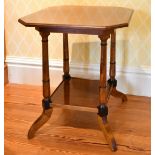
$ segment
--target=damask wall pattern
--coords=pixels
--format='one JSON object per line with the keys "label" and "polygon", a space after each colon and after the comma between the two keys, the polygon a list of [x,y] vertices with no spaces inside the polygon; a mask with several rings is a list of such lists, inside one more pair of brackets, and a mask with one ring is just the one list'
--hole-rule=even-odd
{"label": "damask wall pattern", "polygon": [[[17,22],[19,18],[44,8],[57,5],[92,5],[115,6],[126,7],[134,9],[134,13],[132,19],[128,28],[119,29],[115,32],[117,32],[117,48],[116,46],[117,54],[117,64],[121,66],[138,67],[144,67],[142,66],[150,67],[151,47],[150,43],[151,35],[150,37],[151,22],[150,7],[151,3],[150,0],[26,0],[5,0],[4,3],[5,14],[4,12],[5,20],[5,33],[6,55],[9,56],[21,57],[36,58],[41,58],[41,38],[38,32],[33,29],[35,28],[27,28]],[[69,34],[69,39],[70,61],[77,63],[90,64],[94,64],[99,63],[100,58],[100,41],[97,36],[87,35],[83,35]],[[49,38],[49,51],[50,59],[61,60],[62,58],[62,34],[51,34]]]}

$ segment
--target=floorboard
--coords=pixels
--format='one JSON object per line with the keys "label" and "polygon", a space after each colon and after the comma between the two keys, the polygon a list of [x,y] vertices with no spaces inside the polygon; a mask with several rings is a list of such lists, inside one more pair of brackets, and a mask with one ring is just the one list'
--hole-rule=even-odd
{"label": "floorboard", "polygon": [[[4,113],[5,117],[5,155],[73,155],[109,155],[114,154],[110,151],[106,141],[103,135],[98,126],[96,114],[97,110],[94,108],[90,108],[92,109],[82,107],[78,109],[73,108],[67,109],[58,107],[54,107],[54,110],[50,120],[37,132],[35,138],[31,140],[27,140],[27,132],[30,126],[35,119],[41,114],[42,110],[41,104],[42,96],[42,88],[39,86],[22,85],[10,84],[5,85],[5,109]],[[114,155],[149,155],[150,153],[150,98],[128,95],[128,103],[121,103],[121,100],[116,98],[111,97],[109,101],[109,121],[118,145],[118,151]]]}

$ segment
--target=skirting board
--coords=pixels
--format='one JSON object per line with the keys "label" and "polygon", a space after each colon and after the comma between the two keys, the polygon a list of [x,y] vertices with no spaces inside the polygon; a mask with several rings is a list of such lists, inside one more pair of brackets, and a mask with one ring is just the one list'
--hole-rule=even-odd
{"label": "skirting board", "polygon": [[[118,84],[117,88],[121,91],[128,94],[143,96],[151,96],[151,77],[150,68],[144,67],[135,67],[131,68],[127,67],[123,67],[116,66],[116,74],[117,72],[116,78],[118,82]],[[8,66],[8,73],[9,83],[25,84],[36,85],[41,85],[42,83],[42,70],[41,63],[42,65],[41,59],[29,58],[17,57],[13,57],[9,56],[11,57],[7,57],[5,62],[7,62]],[[79,77],[91,79],[99,79],[99,64],[82,65],[82,63],[72,63],[72,60],[70,63],[70,72],[71,76],[75,77]],[[55,87],[59,84],[62,79],[63,72],[62,70],[63,66],[63,62],[59,60],[49,60],[50,73],[50,77],[51,87]],[[107,73],[107,78],[108,76],[108,71]]]}

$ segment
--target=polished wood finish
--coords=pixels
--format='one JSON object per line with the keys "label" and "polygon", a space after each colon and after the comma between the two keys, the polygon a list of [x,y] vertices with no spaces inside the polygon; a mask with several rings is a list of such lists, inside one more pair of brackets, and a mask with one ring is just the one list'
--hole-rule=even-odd
{"label": "polished wood finish", "polygon": [[116,71],[116,65],[115,67],[116,61],[116,57],[115,53],[116,55],[115,49],[116,51],[116,33],[114,29],[111,33],[111,37],[110,52],[110,68],[109,73],[110,79],[114,80],[115,79]]}
{"label": "polished wood finish", "polygon": [[[92,6],[52,6],[54,7],[49,7],[45,9],[41,10],[30,15],[24,17],[20,19],[25,25],[26,26],[33,26],[33,27],[37,26],[41,26],[45,27],[46,25],[51,27],[53,25],[58,27],[62,25],[68,26],[69,25],[79,26],[83,27],[87,26],[92,27],[99,27],[103,28],[104,27],[108,27],[115,28],[120,26],[121,25],[125,25],[125,26],[129,23],[132,13],[132,9],[118,7]],[[116,27],[114,26],[117,25]]]}
{"label": "polished wood finish", "polygon": [[[133,11],[133,10],[125,8],[117,7],[91,6],[54,6],[37,12],[19,19],[18,21],[22,24],[29,27],[35,27],[36,30],[39,31],[42,37],[43,69],[43,112],[41,116],[34,123],[29,131],[28,138],[32,138],[37,130],[50,118],[52,111],[51,100],[59,99],[63,96],[60,101],[61,105],[69,106],[73,104],[75,108],[79,103],[81,105],[81,98],[76,93],[77,98],[77,102],[80,98],[80,103],[75,102],[76,99],[74,95],[74,81],[76,86],[78,82],[80,84],[77,86],[84,88],[87,84],[93,87],[95,82],[88,80],[81,86],[82,83],[78,81],[85,81],[81,79],[74,79],[70,77],[69,72],[69,60],[68,37],[68,33],[88,34],[92,34],[96,35],[100,38],[101,44],[101,50],[100,73],[99,87],[98,104],[98,116],[99,124],[112,151],[116,151],[117,149],[116,143],[107,120],[108,112],[108,108],[107,103],[109,99],[110,95],[122,98],[122,102],[127,100],[125,95],[116,89],[117,83],[115,76],[115,38],[116,40],[115,30],[116,28],[127,27],[130,21]],[[63,33],[63,70],[64,74],[63,76],[63,80],[50,97],[49,67],[48,62],[48,36],[50,32]],[[110,80],[107,81],[106,75],[107,65],[107,41],[111,34],[111,49]],[[92,97],[97,94],[95,92],[90,98],[90,95],[83,97],[82,98],[84,106],[88,104],[90,105],[93,100]],[[82,95],[84,93],[80,89],[75,91]],[[92,88],[87,90],[87,92],[93,92]],[[73,96],[74,100],[72,99],[71,96]],[[95,104],[95,102],[92,103]]]}
{"label": "polished wood finish", "polygon": [[49,68],[48,51],[48,37],[50,33],[44,32],[40,32],[40,34],[42,38],[42,59],[43,57],[42,61],[43,67],[42,66],[43,83],[43,111],[39,118],[34,122],[28,132],[28,137],[29,139],[33,138],[36,131],[43,125],[48,121],[51,116],[53,109],[52,107],[51,107],[47,109],[45,107],[44,102],[48,101],[52,101],[50,99],[50,85],[49,72]]}
{"label": "polished wood finish", "polygon": [[[151,119],[150,115],[151,111],[151,99],[147,97],[134,96],[128,95],[128,104],[121,104],[121,100],[119,98],[115,98],[111,96],[108,103],[109,105],[109,113],[108,117],[110,121],[110,125],[112,129],[114,135],[117,140],[117,144],[118,150],[114,153],[109,150],[107,142],[101,132],[97,123],[97,114],[96,116],[97,109],[93,108],[89,109],[83,106],[79,106],[79,110],[75,110],[73,106],[68,110],[63,108],[54,107],[51,119],[36,133],[36,137],[30,140],[27,140],[26,135],[27,135],[27,131],[31,123],[40,113],[41,109],[40,102],[42,99],[42,86],[37,86],[23,85],[7,84],[4,88],[5,95],[4,98],[4,149],[5,155],[52,155],[50,154],[57,155],[101,155],[147,155],[151,155]],[[50,90],[53,92],[53,89]]]}
{"label": "polished wood finish", "polygon": [[8,67],[6,63],[4,61],[4,85],[8,83]]}
{"label": "polished wood finish", "polygon": [[[51,95],[51,99],[53,103],[53,105],[69,109],[74,107],[75,109],[79,109],[79,107],[84,107],[92,110],[92,108],[96,108],[98,106],[99,102],[99,93],[98,93],[100,82],[99,80],[91,80],[78,78],[72,77],[69,79],[63,80],[60,84]],[[112,92],[111,91],[110,92],[108,87],[107,86],[105,92],[109,92],[110,96],[109,94],[108,101]],[[116,89],[114,88],[110,87],[113,89]]]}
{"label": "polished wood finish", "polygon": [[43,95],[44,99],[46,99],[50,97],[50,84],[49,71],[49,67],[48,52],[48,36],[51,34],[47,32],[40,32],[40,34],[42,38],[42,68],[43,84]]}
{"label": "polished wood finish", "polygon": [[69,72],[69,55],[68,40],[68,34],[67,33],[63,33],[63,66],[64,78],[69,78],[70,77]]}
{"label": "polished wood finish", "polygon": [[115,140],[109,124],[106,117],[103,117],[103,118],[99,116],[98,117],[98,122],[101,129],[108,143],[110,148],[112,151],[116,151],[117,149],[116,141]]}
{"label": "polished wood finish", "polygon": [[99,103],[102,104],[106,104],[107,102],[107,95],[106,86],[107,80],[106,76],[107,68],[107,39],[108,39],[110,34],[108,32],[107,34],[100,36],[99,37],[101,41],[101,51],[100,66],[100,78],[99,93]]}
{"label": "polished wood finish", "polygon": [[[99,94],[99,104],[102,105],[106,106],[107,102],[108,102],[107,81],[106,75],[107,71],[107,40],[110,36],[110,34],[108,33],[106,34],[105,34],[101,36],[99,36],[99,37],[101,41],[101,52],[100,69],[100,77]],[[116,151],[117,149],[115,140],[112,133],[109,125],[107,120],[107,116],[103,116],[102,119],[99,115],[98,117],[99,123],[102,130],[105,136],[105,137],[107,140],[112,151]]]}
{"label": "polished wood finish", "polygon": [[6,61],[5,63],[6,55],[6,49],[5,36],[5,30],[4,32],[4,85],[8,83],[8,67]]}
{"label": "polished wood finish", "polygon": [[43,111],[39,118],[34,122],[28,132],[28,139],[29,139],[33,138],[37,130],[43,126],[49,119],[51,116],[53,110],[51,107],[50,109],[44,110]]}
{"label": "polished wood finish", "polygon": [[73,78],[66,80],[64,80],[61,84],[51,96],[51,98],[53,102],[54,105],[59,106],[71,108],[69,107],[73,106],[74,108],[83,107],[92,108],[96,108],[99,102],[98,99],[98,95],[99,81],[97,80],[89,80],[85,79],[75,78],[71,77]]}
{"label": "polished wood finish", "polygon": [[24,25],[30,27],[49,28],[49,31],[53,32],[70,33],[77,33],[96,34],[103,34],[104,30],[111,29],[123,27],[127,27],[130,21],[133,11],[133,10],[126,8],[117,7],[93,6],[53,6],[55,7],[50,7],[34,13],[19,19],[19,22]]}
{"label": "polished wood finish", "polygon": [[115,97],[121,98],[122,100],[122,102],[126,102],[127,100],[127,98],[125,94],[117,90],[116,87],[114,87],[111,92],[111,95]]}
{"label": "polished wood finish", "polygon": [[[111,80],[115,80],[116,72],[116,32],[114,29],[111,34],[111,41],[110,56],[110,66],[109,75]],[[122,99],[122,102],[126,102],[127,100],[127,99],[126,95],[116,89],[116,86],[115,86],[111,89],[111,93],[110,94],[115,97],[118,97]]]}

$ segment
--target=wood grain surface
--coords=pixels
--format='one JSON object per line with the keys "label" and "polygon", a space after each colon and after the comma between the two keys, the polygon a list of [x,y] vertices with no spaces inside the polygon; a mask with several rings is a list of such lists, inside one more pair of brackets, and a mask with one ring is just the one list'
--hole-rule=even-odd
{"label": "wood grain surface", "polygon": [[19,19],[19,22],[24,25],[30,27],[48,27],[67,28],[76,28],[74,29],[80,28],[78,29],[87,28],[85,29],[92,28],[99,28],[103,29],[114,28],[125,27],[129,24],[133,11],[134,10],[126,8],[118,7],[98,6],[53,6],[55,7],[50,7],[43,9],[39,11],[26,16]]}
{"label": "wood grain surface", "polygon": [[102,133],[99,128],[97,121],[97,109],[91,110],[88,108],[70,109],[66,109],[58,107],[54,107],[52,116],[50,120],[36,133],[36,137],[34,139],[30,140],[27,139],[27,133],[30,126],[35,119],[41,114],[42,110],[41,104],[42,96],[42,88],[38,86],[19,85],[11,84],[7,84],[5,87],[5,155],[52,155],[73,155],[109,155],[113,154],[120,155],[149,155],[150,153],[150,98],[134,96],[128,95],[128,102],[122,104],[120,99],[110,97],[109,103],[109,123],[113,131],[114,136],[117,140],[118,147],[118,151],[114,153],[110,151],[107,143]]}
{"label": "wood grain surface", "polygon": [[54,105],[61,106],[65,105],[64,106],[69,108],[70,105],[75,106],[75,108],[82,107],[86,107],[93,108],[92,110],[97,107],[97,106],[99,103],[99,82],[98,80],[90,80],[86,79],[76,78],[73,77],[73,78],[66,80],[64,80],[54,92],[51,97],[51,101],[52,100]]}

